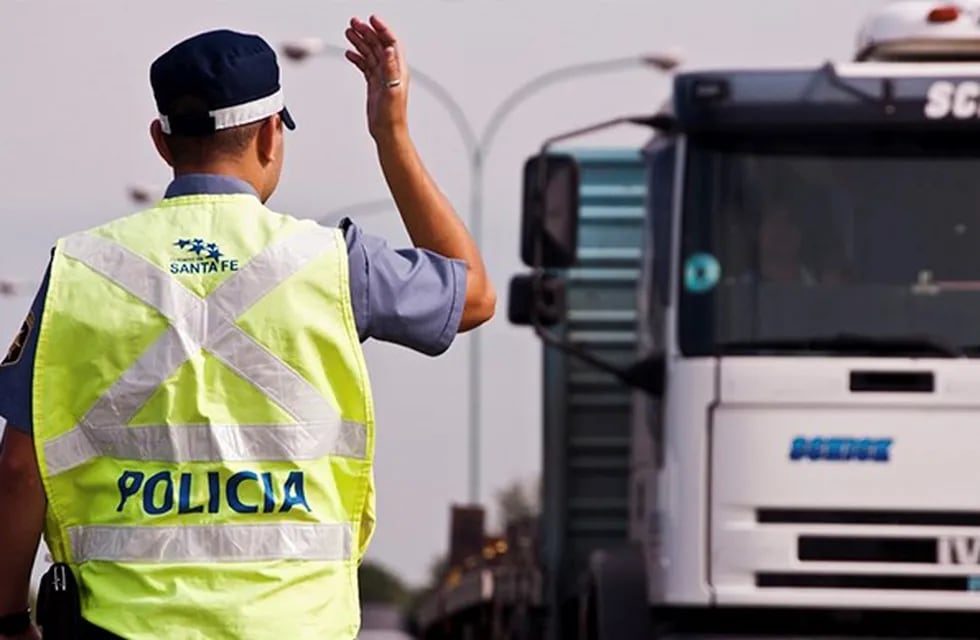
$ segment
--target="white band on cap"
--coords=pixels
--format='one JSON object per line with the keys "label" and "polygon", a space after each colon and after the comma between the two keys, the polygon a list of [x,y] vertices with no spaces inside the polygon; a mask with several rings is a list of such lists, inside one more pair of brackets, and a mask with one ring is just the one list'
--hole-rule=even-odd
{"label": "white band on cap", "polygon": [[[242,104],[210,111],[209,115],[213,117],[215,122],[215,130],[220,130],[240,126],[261,120],[267,117],[280,112],[284,107],[284,97],[281,89],[266,97]],[[171,129],[169,119],[166,115],[160,114],[161,127],[164,133],[171,134]]]}

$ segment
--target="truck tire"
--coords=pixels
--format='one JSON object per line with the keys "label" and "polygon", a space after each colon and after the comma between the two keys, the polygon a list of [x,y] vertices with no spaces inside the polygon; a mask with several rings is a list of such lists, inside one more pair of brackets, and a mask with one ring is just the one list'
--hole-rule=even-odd
{"label": "truck tire", "polygon": [[632,545],[624,548],[595,551],[590,558],[587,586],[581,603],[580,628],[585,640],[651,640],[654,636],[650,605],[647,596],[647,583],[645,559],[640,548]]}

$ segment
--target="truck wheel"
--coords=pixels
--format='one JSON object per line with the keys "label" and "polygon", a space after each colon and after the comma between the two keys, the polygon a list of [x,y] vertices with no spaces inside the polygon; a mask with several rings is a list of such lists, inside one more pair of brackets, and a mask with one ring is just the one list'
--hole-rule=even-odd
{"label": "truck wheel", "polygon": [[633,545],[618,549],[595,551],[590,558],[590,564],[587,595],[583,600],[582,630],[586,632],[587,640],[651,640],[655,638],[647,592],[646,564],[642,551]]}

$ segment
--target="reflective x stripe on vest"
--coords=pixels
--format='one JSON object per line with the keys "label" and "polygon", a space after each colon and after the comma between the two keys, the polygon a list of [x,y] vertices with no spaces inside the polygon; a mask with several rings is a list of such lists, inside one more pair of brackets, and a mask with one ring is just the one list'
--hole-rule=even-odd
{"label": "reflective x stripe on vest", "polygon": [[[164,462],[312,460],[329,454],[363,459],[366,455],[366,426],[342,419],[330,403],[300,375],[234,324],[234,320],[286,279],[321,254],[327,245],[324,232],[298,233],[268,247],[204,299],[196,295],[155,265],[111,240],[91,234],[74,235],[65,241],[64,253],[89,267],[161,313],[171,324],[164,334],[125,372],[70,431],[43,444],[48,475],[54,476],[99,456]],[[78,526],[68,530],[75,562],[94,560],[187,562],[211,560],[296,558],[337,561],[351,557],[353,531],[348,524],[284,524],[174,527],[106,526]],[[129,426],[129,422],[150,397],[184,363],[203,348],[257,388],[296,421],[291,423],[232,425],[171,425]]]}

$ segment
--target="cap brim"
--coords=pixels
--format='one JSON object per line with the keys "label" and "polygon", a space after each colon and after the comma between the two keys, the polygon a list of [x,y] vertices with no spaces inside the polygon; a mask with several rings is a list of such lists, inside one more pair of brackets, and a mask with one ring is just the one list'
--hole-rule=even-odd
{"label": "cap brim", "polygon": [[287,108],[283,107],[279,114],[283,123],[287,129],[291,130],[295,130],[296,126],[295,122],[292,117]]}

